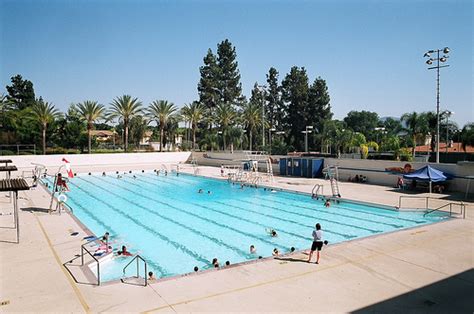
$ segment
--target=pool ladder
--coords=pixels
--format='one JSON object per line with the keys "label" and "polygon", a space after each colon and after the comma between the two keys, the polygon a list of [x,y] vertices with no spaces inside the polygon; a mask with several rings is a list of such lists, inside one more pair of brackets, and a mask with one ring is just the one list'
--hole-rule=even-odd
{"label": "pool ladder", "polygon": [[312,198],[316,198],[320,196],[318,195],[323,195],[324,191],[324,186],[321,184],[315,184],[312,190]]}
{"label": "pool ladder", "polygon": [[141,260],[144,264],[144,286],[147,286],[147,281],[148,283],[147,276],[148,274],[147,269],[147,265],[146,260],[141,257],[140,255],[136,255],[123,269],[123,278],[121,279],[122,283],[125,283],[132,284],[134,283],[125,282],[126,277],[125,276],[126,269],[135,261],[136,261],[136,275],[133,277],[137,278],[140,278],[140,262]]}

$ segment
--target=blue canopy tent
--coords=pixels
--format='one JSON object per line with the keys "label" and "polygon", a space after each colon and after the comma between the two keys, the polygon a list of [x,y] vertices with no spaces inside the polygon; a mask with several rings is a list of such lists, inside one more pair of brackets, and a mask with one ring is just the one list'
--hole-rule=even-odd
{"label": "blue canopy tent", "polygon": [[451,176],[441,171],[431,167],[431,166],[427,165],[427,166],[421,168],[411,173],[403,175],[403,178],[408,179],[429,182],[429,191],[431,194],[432,188],[432,182],[443,182],[451,178]]}

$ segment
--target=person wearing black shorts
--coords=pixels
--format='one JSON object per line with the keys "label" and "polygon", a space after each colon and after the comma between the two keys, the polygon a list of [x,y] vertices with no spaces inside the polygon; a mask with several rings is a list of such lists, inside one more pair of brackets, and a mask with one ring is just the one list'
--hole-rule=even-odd
{"label": "person wearing black shorts", "polygon": [[317,251],[317,258],[315,263],[319,265],[320,254],[323,244],[322,233],[321,226],[318,222],[315,226],[315,231],[314,229],[312,234],[313,238],[313,242],[311,248],[310,255],[309,253],[308,263],[310,263],[314,251]]}

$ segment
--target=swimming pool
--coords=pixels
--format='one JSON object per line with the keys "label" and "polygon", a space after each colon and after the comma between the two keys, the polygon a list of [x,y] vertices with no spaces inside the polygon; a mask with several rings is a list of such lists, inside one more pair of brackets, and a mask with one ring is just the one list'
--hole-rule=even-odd
{"label": "swimming pool", "polygon": [[[200,270],[212,268],[211,260],[216,256],[222,265],[227,260],[232,264],[270,256],[275,247],[282,253],[288,252],[292,246],[297,250],[309,248],[312,240],[311,234],[316,222],[320,223],[324,232],[324,237],[330,244],[435,222],[448,217],[442,214],[434,214],[423,217],[423,212],[400,212],[369,205],[343,201],[326,209],[321,200],[314,200],[307,195],[282,191],[274,192],[260,188],[241,188],[226,181],[182,174],[170,173],[166,176],[162,173],[147,172],[121,174],[121,179],[110,173],[105,176],[81,174],[70,180],[67,204],[74,209],[74,215],[97,236],[109,231],[115,251],[125,244],[130,252],[140,254],[147,262],[149,268],[160,278],[192,272],[196,265]],[[101,264],[101,281],[121,278],[123,267],[131,258],[112,258]],[[278,233],[278,237],[272,237],[266,232],[265,228],[274,228]],[[250,245],[255,245],[257,252],[253,255],[249,251]],[[51,179],[42,179],[52,185]],[[200,188],[204,193],[197,193]]]}

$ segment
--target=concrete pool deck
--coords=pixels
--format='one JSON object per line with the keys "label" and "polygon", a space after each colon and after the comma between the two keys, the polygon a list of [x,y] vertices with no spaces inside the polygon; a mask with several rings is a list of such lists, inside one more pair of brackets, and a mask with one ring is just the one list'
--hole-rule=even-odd
{"label": "concrete pool deck", "polygon": [[[86,233],[69,214],[49,215],[43,211],[49,206],[49,196],[41,186],[19,195],[21,234],[20,245],[4,242],[14,240],[14,230],[3,227],[12,225],[11,204],[5,193],[0,195],[0,261],[0,302],[7,303],[0,306],[0,312],[103,312],[195,312],[215,311],[220,312],[277,312],[343,312],[360,310],[378,312],[409,310],[455,312],[473,312],[474,286],[474,206],[469,202],[466,219],[454,219],[439,223],[329,246],[323,249],[321,263],[317,265],[304,262],[307,256],[301,253],[278,259],[272,259],[152,283],[146,287],[117,283],[94,286],[74,265],[68,268],[81,284],[77,284],[62,264],[71,260],[80,252],[80,246]],[[345,198],[396,206],[402,193],[387,187],[350,183],[340,183],[341,192]],[[315,183],[325,184],[325,192],[330,191],[327,180],[276,177],[272,186],[309,193]],[[200,175],[218,177],[220,168],[200,167]],[[154,169],[150,166],[133,170]],[[190,167],[184,167],[183,171],[191,171]],[[71,236],[71,232],[79,232],[77,236]]]}

